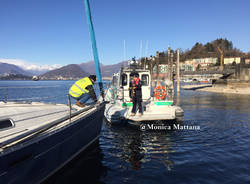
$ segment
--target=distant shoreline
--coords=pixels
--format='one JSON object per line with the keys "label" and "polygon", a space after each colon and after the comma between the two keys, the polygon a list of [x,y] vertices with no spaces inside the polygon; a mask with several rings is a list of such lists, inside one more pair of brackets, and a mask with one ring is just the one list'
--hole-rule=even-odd
{"label": "distant shoreline", "polygon": [[[45,79],[37,80],[37,81],[30,79],[0,79],[0,81],[35,81],[35,82],[40,81],[75,81],[80,79],[67,79],[63,80],[53,79]],[[110,78],[104,78],[101,80],[106,81],[111,81],[112,78],[108,79]]]}

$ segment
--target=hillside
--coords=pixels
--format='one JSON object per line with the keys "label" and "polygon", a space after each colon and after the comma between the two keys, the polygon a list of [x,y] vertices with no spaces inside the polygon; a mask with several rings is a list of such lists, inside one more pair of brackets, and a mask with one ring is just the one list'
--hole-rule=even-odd
{"label": "hillside", "polygon": [[66,80],[77,79],[82,78],[89,75],[90,74],[82,70],[80,66],[75,64],[71,64],[57,69],[47,72],[39,77],[41,78],[39,79],[46,80]]}
{"label": "hillside", "polygon": [[[78,65],[76,64],[72,64],[53,70],[47,72],[41,75],[40,74],[40,79],[45,80],[65,80],[78,79],[87,76],[91,74],[95,74],[95,65],[93,61],[88,62],[82,63]],[[29,72],[24,70],[18,66],[11,64],[4,63],[0,63],[0,76],[7,76],[6,80],[11,74],[11,79],[16,77],[15,75],[20,76],[18,75],[31,76],[33,75]],[[100,64],[102,75],[104,77],[111,77],[113,73],[117,72],[120,70],[121,66],[127,66],[127,62],[121,62],[119,63],[110,65],[106,65]]]}
{"label": "hillside", "polygon": [[[104,77],[111,77],[113,73],[114,73],[118,72],[123,65],[126,66],[127,66],[127,62],[120,62],[120,63],[109,65],[104,65],[102,64],[100,65],[103,78]],[[95,71],[95,66],[93,61],[89,61],[91,62],[82,63],[78,65],[85,71],[88,71],[88,73],[93,74],[97,73]]]}
{"label": "hillside", "polygon": [[181,57],[181,61],[185,61],[185,60],[197,58],[214,57],[218,57],[220,53],[218,49],[219,48],[223,51],[224,55],[224,57],[242,57],[246,56],[245,53],[244,53],[235,47],[234,47],[233,43],[225,38],[226,39],[221,38],[214,40],[205,44],[199,43],[200,42],[195,43],[193,47],[189,50],[189,49],[183,52],[183,50],[180,55]]}
{"label": "hillside", "polygon": [[28,76],[32,76],[32,74],[26,71],[25,71],[21,68],[15,65],[11,64],[4,63],[0,63],[0,76],[3,76],[11,74],[19,74]]}

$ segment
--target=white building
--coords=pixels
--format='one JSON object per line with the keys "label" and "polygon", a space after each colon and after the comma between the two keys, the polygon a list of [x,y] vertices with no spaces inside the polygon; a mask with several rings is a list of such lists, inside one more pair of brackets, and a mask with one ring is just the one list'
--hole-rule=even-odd
{"label": "white building", "polygon": [[206,65],[212,64],[216,64],[218,60],[218,58],[214,58],[210,57],[211,58],[202,58],[194,59],[192,60],[198,64],[204,64],[202,65],[208,64]]}
{"label": "white building", "polygon": [[218,60],[218,58],[214,58],[210,57],[211,58],[202,58],[187,60],[185,61],[183,66],[181,66],[181,69],[184,69],[186,71],[195,71],[198,65],[199,65],[203,68],[206,68],[207,66],[216,64]]}
{"label": "white building", "polygon": [[250,64],[250,59],[245,59],[245,64]]}
{"label": "white building", "polygon": [[240,64],[240,62],[241,58],[239,57],[231,57],[229,58],[224,58],[224,63],[225,65],[232,64],[235,62],[236,64]]}

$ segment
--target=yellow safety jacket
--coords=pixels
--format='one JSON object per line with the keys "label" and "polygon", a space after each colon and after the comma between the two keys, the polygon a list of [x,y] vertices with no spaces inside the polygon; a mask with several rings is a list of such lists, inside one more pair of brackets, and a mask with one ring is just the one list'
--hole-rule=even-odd
{"label": "yellow safety jacket", "polygon": [[77,98],[78,98],[85,93],[89,93],[89,90],[86,89],[87,86],[92,85],[93,85],[92,81],[87,77],[83,78],[75,82],[71,87],[69,91],[69,93],[72,97]]}

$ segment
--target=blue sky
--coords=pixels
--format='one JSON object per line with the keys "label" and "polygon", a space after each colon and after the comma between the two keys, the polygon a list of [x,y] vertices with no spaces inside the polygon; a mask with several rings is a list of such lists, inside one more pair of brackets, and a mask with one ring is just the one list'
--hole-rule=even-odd
{"label": "blue sky", "polygon": [[[145,56],[145,47],[147,39],[148,41],[148,47],[147,56],[154,55],[157,50],[162,51],[166,51],[169,44],[173,49],[180,48],[185,49],[190,48],[197,42],[205,43],[221,37],[226,38],[233,42],[234,46],[245,52],[250,52],[250,0],[137,0],[90,0],[100,60],[103,64],[110,64],[120,62],[123,58],[123,40],[126,40],[126,60],[134,56],[139,57],[140,53],[140,40],[142,40],[143,46],[142,56]],[[90,39],[84,8],[83,0],[0,0],[0,58],[22,60],[30,63],[42,65],[50,65],[57,64],[64,65],[74,63],[76,64],[92,60],[92,55]]]}

